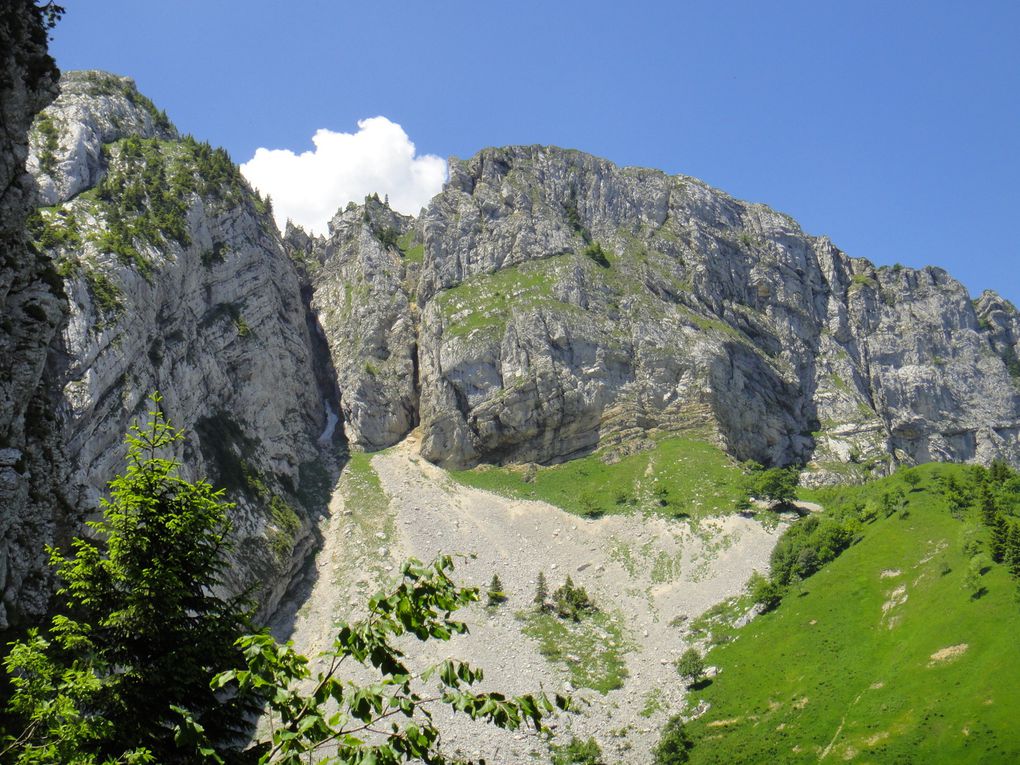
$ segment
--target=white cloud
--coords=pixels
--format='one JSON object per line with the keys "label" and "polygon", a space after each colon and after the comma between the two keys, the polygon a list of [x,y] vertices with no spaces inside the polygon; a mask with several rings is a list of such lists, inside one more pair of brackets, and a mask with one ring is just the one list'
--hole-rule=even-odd
{"label": "white cloud", "polygon": [[406,214],[416,214],[440,190],[447,177],[446,161],[434,155],[415,156],[415,147],[402,127],[383,116],[358,121],[357,133],[342,133],[320,128],[313,137],[314,150],[296,154],[290,150],[258,148],[253,157],[239,168],[247,180],[261,193],[271,195],[275,218],[282,231],[287,218],[315,233],[326,234],[328,220],[351,200],[361,204],[365,196],[377,192],[381,198],[388,194],[391,208]]}

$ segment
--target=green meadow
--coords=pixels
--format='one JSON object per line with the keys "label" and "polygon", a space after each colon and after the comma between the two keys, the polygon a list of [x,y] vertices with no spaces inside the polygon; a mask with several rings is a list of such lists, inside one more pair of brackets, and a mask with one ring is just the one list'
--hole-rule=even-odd
{"label": "green meadow", "polygon": [[590,516],[641,511],[679,518],[696,518],[732,512],[744,496],[742,471],[731,458],[716,447],[702,440],[686,437],[669,437],[657,441],[652,449],[626,456],[610,464],[598,453],[557,465],[527,468],[519,466],[503,467],[481,466],[470,470],[453,471],[449,474],[458,482],[512,498],[542,500],[572,513]]}
{"label": "green meadow", "polygon": [[[722,671],[709,685],[690,695],[690,709],[702,699],[711,707],[687,726],[695,741],[691,763],[797,763],[801,762],[908,763],[1020,763],[1020,606],[1016,600],[1017,584],[1004,565],[988,562],[976,585],[967,575],[974,552],[988,549],[989,530],[981,524],[970,467],[929,464],[913,470],[922,480],[913,487],[899,474],[862,487],[843,487],[803,493],[824,505],[865,514],[858,541],[815,574],[792,586],[777,609],[758,617],[711,650],[706,661]],[[974,501],[955,513],[945,494],[944,480],[951,475]],[[900,489],[904,497],[892,514],[880,513],[868,521],[868,507],[878,507],[882,495]]]}

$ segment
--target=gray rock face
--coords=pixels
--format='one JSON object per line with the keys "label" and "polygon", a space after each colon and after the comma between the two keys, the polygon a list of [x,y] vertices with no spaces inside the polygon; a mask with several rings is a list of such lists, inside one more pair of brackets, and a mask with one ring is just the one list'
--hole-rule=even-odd
{"label": "gray rock face", "polygon": [[67,76],[68,88],[36,123],[32,157],[43,155],[41,121],[57,126],[61,158],[43,178],[61,204],[42,212],[35,236],[55,258],[70,304],[70,318],[53,351],[53,375],[61,394],[56,406],[63,446],[73,458],[66,491],[73,506],[84,514],[95,508],[108,480],[123,468],[123,436],[132,422],[145,417],[151,392],[161,391],[169,420],[190,433],[180,457],[192,478],[206,475],[237,503],[232,519],[236,547],[227,585],[234,592],[255,584],[265,608],[273,609],[312,541],[312,516],[322,509],[331,484],[317,441],[327,422],[299,281],[264,204],[252,193],[224,153],[178,136],[128,80],[90,71]]}
{"label": "gray rock face", "polygon": [[[417,344],[420,395],[416,398],[425,457],[450,467],[486,462],[555,462],[652,432],[697,429],[716,439],[736,457],[768,463],[806,462],[809,482],[844,480],[885,472],[895,464],[935,459],[1020,461],[1017,373],[1015,310],[990,294],[973,305],[962,286],[937,269],[878,268],[843,254],[825,238],[806,235],[793,220],[762,205],[743,203],[692,178],[615,165],[581,153],[544,147],[487,149],[468,161],[451,160],[449,183],[417,220],[399,225],[424,244],[419,277],[398,248],[357,222],[368,210],[351,208],[336,219],[329,257],[359,271],[339,270],[316,282],[315,304],[323,315],[344,315],[334,348],[338,369],[360,367],[370,355],[403,357],[415,340],[401,330],[420,316]],[[350,378],[344,386],[345,409],[363,420],[399,394],[402,411],[415,406],[410,386],[395,388],[402,371],[366,388]],[[370,449],[394,443],[414,422],[388,413],[370,436],[354,439]],[[336,347],[356,348],[368,337],[371,350],[340,359]]]}
{"label": "gray rock face", "polygon": [[75,71],[65,73],[60,80],[61,98],[34,124],[28,168],[37,179],[40,201],[45,205],[53,205],[69,200],[80,192],[95,186],[104,172],[103,147],[129,135],[147,138],[175,139],[178,135],[165,114],[157,110],[150,100],[137,91],[132,79],[99,71]]}
{"label": "gray rock face", "polygon": [[[321,456],[346,437],[359,449],[383,449],[420,426],[423,456],[449,467],[488,462],[558,462],[601,448],[627,450],[658,433],[695,431],[742,459],[807,465],[806,479],[817,483],[865,478],[899,464],[930,460],[1020,460],[1020,314],[992,292],[972,303],[962,286],[938,269],[878,268],[842,253],[825,238],[806,235],[791,219],[764,206],[741,202],[692,178],[615,165],[584,154],[545,147],[489,148],[468,161],[451,161],[450,181],[417,220],[398,215],[374,197],[337,213],[325,238],[290,227],[280,239],[265,202],[251,192],[225,154],[184,137],[125,79],[89,71],[67,76],[65,94],[35,122],[29,159],[52,206],[41,211],[31,230],[60,275],[15,249],[4,265],[5,325],[0,342],[25,351],[0,377],[0,488],[18,509],[4,515],[7,599],[23,611],[45,594],[43,564],[24,551],[73,530],[78,519],[30,513],[35,497],[65,496],[69,510],[87,512],[122,461],[121,436],[158,388],[173,422],[194,432],[183,462],[228,488],[238,502],[233,590],[259,580],[271,608],[311,540],[309,519],[330,484]],[[24,182],[3,199],[5,236],[18,236],[28,205]],[[46,360],[46,346],[61,324],[60,288],[69,298],[69,319]],[[7,98],[28,116],[44,96],[21,93]],[[3,157],[14,176],[25,146],[14,141]],[[26,448],[28,419],[39,434],[35,451]],[[32,471],[48,451],[70,455]]]}
{"label": "gray rock face", "polygon": [[[410,219],[371,199],[364,205],[339,212],[330,223],[330,236],[320,245],[322,263],[312,279],[313,289],[312,305],[324,329],[341,394],[341,403],[347,436],[355,446],[370,450],[383,448],[397,442],[417,424],[417,312],[413,294],[422,248],[415,241]],[[317,249],[309,242],[307,252]]]}
{"label": "gray rock face", "polygon": [[45,606],[50,582],[45,572],[43,543],[51,537],[63,504],[59,491],[63,463],[52,406],[52,389],[44,375],[48,345],[63,320],[64,299],[50,259],[33,249],[26,238],[26,218],[36,203],[34,182],[26,172],[27,136],[34,115],[55,97],[58,72],[46,50],[46,33],[39,10],[31,0],[11,0],[0,13],[0,144],[0,595],[0,628],[37,616]]}

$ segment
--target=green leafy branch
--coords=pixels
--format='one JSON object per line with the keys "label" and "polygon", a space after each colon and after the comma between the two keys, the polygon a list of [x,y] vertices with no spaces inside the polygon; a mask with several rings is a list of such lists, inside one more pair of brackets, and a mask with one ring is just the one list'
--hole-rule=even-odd
{"label": "green leafy branch", "polygon": [[[457,660],[445,660],[416,674],[408,667],[405,655],[392,641],[408,633],[423,641],[434,639],[445,640],[468,631],[466,624],[451,617],[456,610],[478,600],[478,588],[458,588],[449,576],[454,561],[443,555],[428,565],[412,559],[402,567],[402,580],[391,593],[377,595],[368,602],[369,615],[361,621],[341,624],[331,649],[322,655],[328,667],[313,676],[309,660],[265,633],[247,636],[238,641],[247,668],[220,673],[213,681],[214,689],[263,698],[271,721],[270,737],[253,745],[259,763],[301,764],[328,745],[332,751],[317,763],[395,763],[417,760],[433,765],[453,763],[440,749],[440,730],[434,723],[431,708],[438,704],[504,729],[531,728],[540,733],[548,732],[543,720],[547,715],[570,708],[570,699],[557,695],[552,698],[543,693],[509,697],[497,692],[477,693],[471,687],[483,679],[483,671]],[[378,672],[379,680],[363,686],[344,678],[339,671],[349,658]],[[181,740],[197,747],[202,734],[182,725]],[[434,683],[439,688],[426,695],[415,688]],[[315,684],[310,692],[299,690],[311,680]],[[210,759],[222,762],[213,752]]]}

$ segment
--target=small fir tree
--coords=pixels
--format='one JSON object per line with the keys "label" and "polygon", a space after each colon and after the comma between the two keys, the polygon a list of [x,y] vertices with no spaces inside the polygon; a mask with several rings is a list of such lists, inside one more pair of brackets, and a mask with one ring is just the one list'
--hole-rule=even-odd
{"label": "small fir tree", "polygon": [[553,593],[552,599],[557,615],[562,618],[568,618],[578,622],[583,614],[598,611],[585,589],[574,585],[572,578],[568,575],[564,584]]}
{"label": "small fir tree", "polygon": [[989,481],[1000,486],[1012,477],[1013,472],[1006,461],[1002,459],[994,459],[989,469]]}
{"label": "small fir tree", "polygon": [[1005,559],[1008,547],[1009,524],[1001,513],[997,513],[991,525],[990,553],[994,562],[999,563],[1003,563]]}
{"label": "small fir tree", "polygon": [[981,486],[980,500],[982,520],[988,527],[994,527],[995,521],[999,514],[998,506],[994,495],[987,482]]}
{"label": "small fir tree", "polygon": [[539,610],[544,611],[548,609],[548,601],[549,597],[548,588],[544,572],[540,571],[537,576],[536,589],[535,595],[533,601],[537,606]]}
{"label": "small fir tree", "polygon": [[1012,523],[1008,524],[1009,528],[1006,540],[1004,561],[1013,577],[1020,578],[1020,524]]}
{"label": "small fir tree", "polygon": [[507,601],[507,598],[502,583],[498,575],[494,573],[487,592],[487,604],[490,606],[497,606]]}

